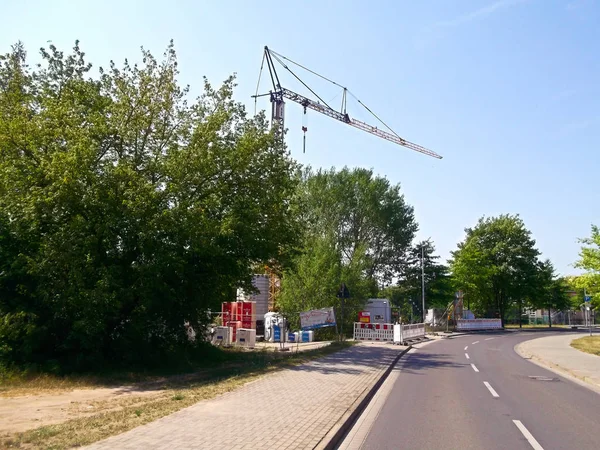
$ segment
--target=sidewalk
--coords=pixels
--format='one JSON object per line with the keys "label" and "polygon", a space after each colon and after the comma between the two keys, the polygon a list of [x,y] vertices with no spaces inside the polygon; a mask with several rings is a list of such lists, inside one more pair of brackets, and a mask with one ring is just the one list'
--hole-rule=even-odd
{"label": "sidewalk", "polygon": [[236,390],[211,400],[201,402],[156,421],[91,445],[87,449],[217,449],[221,448],[236,449],[274,448],[283,449],[324,448],[348,416],[381,377],[395,359],[406,347],[377,343],[360,343],[350,348],[309,363],[267,375]]}
{"label": "sidewalk", "polygon": [[515,351],[525,358],[529,358],[533,361],[559,374],[574,378],[585,383],[594,390],[600,393],[600,357],[580,351],[570,346],[571,341],[578,338],[588,336],[587,332],[586,334],[568,334],[544,337],[523,342],[519,344],[515,347]]}

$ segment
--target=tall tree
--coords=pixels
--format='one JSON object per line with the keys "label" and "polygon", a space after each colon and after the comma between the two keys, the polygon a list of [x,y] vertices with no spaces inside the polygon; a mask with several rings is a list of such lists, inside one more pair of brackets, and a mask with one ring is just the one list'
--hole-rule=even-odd
{"label": "tall tree", "polygon": [[302,220],[309,234],[320,235],[330,233],[343,261],[351,261],[362,253],[366,263],[365,275],[382,285],[389,282],[400,274],[406,264],[406,253],[409,249],[418,226],[415,221],[413,208],[406,203],[398,185],[391,185],[386,178],[374,175],[371,170],[359,168],[353,169],[344,168],[339,171],[334,170],[312,172],[309,168],[304,175],[304,181],[300,194],[303,209]]}
{"label": "tall tree", "polygon": [[571,304],[571,300],[568,294],[569,287],[566,280],[558,277],[552,264],[549,260],[542,261],[538,264],[537,279],[531,290],[529,301],[530,306],[537,309],[548,310],[548,321],[550,328],[552,325],[552,311],[563,311],[570,308]]}
{"label": "tall tree", "polygon": [[179,86],[177,59],[172,42],[161,61],[143,49],[141,65],[111,63],[98,79],[90,78],[90,68],[77,42],[69,56],[53,46],[41,50],[44,63],[36,70],[29,69],[22,44],[0,59],[0,316],[0,358],[18,362],[57,360],[81,368],[111,360],[157,360],[188,344],[184,321],[200,327],[206,320],[206,308],[215,308],[238,282],[249,283],[252,264],[279,258],[294,241],[297,227],[289,205],[297,184],[294,174],[298,169],[279,139],[270,131],[264,114],[249,119],[242,105],[233,100],[234,79],[229,77],[218,90],[205,81],[203,96],[188,103],[187,89]]}
{"label": "tall tree", "polygon": [[354,313],[364,306],[364,300],[376,295],[378,286],[390,281],[404,271],[412,239],[417,228],[412,207],[406,204],[398,186],[392,186],[387,179],[373,175],[372,171],[361,169],[350,170],[345,168],[341,170],[316,171],[306,170],[303,175],[303,181],[299,188],[297,202],[300,206],[300,220],[304,227],[304,239],[300,254],[296,259],[294,268],[284,273],[280,303],[283,310],[290,314],[303,308],[341,305],[341,301],[335,296],[342,282],[350,288],[351,299],[344,301],[347,312],[344,316],[349,325],[355,318]]}
{"label": "tall tree", "polygon": [[592,296],[592,302],[595,308],[600,308],[600,229],[597,225],[592,225],[591,230],[591,234],[589,238],[579,240],[583,245],[580,253],[580,257],[575,266],[586,271],[583,275],[577,278],[577,286],[581,289],[585,288],[587,294]]}
{"label": "tall tree", "polygon": [[481,218],[475,227],[466,229],[466,239],[458,245],[458,249],[452,253],[451,267],[452,273],[458,285],[472,298],[471,303],[481,313],[488,315],[497,313],[503,323],[508,306],[536,284],[539,252],[536,248],[530,232],[518,216],[502,215],[498,217]]}

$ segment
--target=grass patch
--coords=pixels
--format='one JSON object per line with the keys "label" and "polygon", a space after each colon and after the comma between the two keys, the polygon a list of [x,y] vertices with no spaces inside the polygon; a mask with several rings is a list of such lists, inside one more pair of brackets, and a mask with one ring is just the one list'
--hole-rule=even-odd
{"label": "grass patch", "polygon": [[[548,324],[539,324],[535,325],[523,324],[522,327],[524,329],[542,329],[563,328],[567,328],[571,327],[567,325],[554,325],[553,323],[552,327],[549,327]],[[520,328],[518,324],[506,324],[503,326],[507,329],[518,329]]]}
{"label": "grass patch", "polygon": [[600,336],[590,336],[584,337],[571,341],[571,346],[578,350],[598,356],[600,356]]}
{"label": "grass patch", "polygon": [[235,389],[268,373],[319,358],[351,346],[352,342],[336,342],[328,346],[300,353],[258,352],[244,352],[245,356],[238,363],[179,377],[171,377],[160,382],[164,389],[151,396],[136,396],[110,401],[101,401],[93,403],[96,415],[69,420],[60,424],[44,426],[26,432],[3,436],[0,440],[0,447],[9,448],[44,448],[63,449],[90,444],[113,435],[122,433],[136,427],[156,420],[202,400],[206,400]]}

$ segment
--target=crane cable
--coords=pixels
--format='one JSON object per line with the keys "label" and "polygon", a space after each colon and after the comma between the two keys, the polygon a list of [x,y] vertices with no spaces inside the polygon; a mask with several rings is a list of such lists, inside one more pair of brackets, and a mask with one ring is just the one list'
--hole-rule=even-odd
{"label": "crane cable", "polygon": [[[278,54],[275,54],[275,59],[287,70],[299,81],[314,95],[326,106],[330,109],[333,109],[315,92],[303,81],[282,61],[278,58]],[[273,53],[275,53],[270,50],[269,51]]]}
{"label": "crane cable", "polygon": [[[276,58],[280,64],[289,71],[300,81],[316,96],[320,99],[314,91],[313,91],[288,68],[279,58],[284,59],[313,74],[345,90],[362,106],[382,124],[393,134],[400,139],[404,141],[404,139],[402,138],[382,120],[369,108],[348,89],[344,86],[292,60],[270,49],[268,50],[277,57]],[[323,101],[331,110],[332,108]]]}

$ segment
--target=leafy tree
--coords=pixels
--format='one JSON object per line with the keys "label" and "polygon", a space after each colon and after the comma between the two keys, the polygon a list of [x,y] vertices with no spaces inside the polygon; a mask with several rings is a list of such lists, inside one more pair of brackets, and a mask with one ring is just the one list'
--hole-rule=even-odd
{"label": "leafy tree", "polygon": [[452,273],[457,283],[471,299],[472,309],[489,317],[496,314],[504,321],[507,309],[515,300],[520,298],[536,285],[538,270],[538,259],[539,252],[536,248],[530,232],[518,216],[502,215],[498,217],[481,218],[474,228],[466,228],[466,239],[458,245],[458,249],[452,253],[451,267]]}
{"label": "leafy tree", "polygon": [[309,168],[304,175],[304,181],[300,193],[300,201],[303,206],[301,219],[309,235],[324,235],[329,233],[335,241],[336,248],[340,253],[343,262],[353,261],[358,254],[365,258],[365,277],[376,280],[380,285],[391,282],[392,278],[400,274],[406,263],[406,255],[418,227],[415,221],[413,208],[406,203],[398,185],[392,186],[386,178],[374,176],[372,171],[359,168],[351,170],[344,168],[339,171],[334,170],[312,172]]}
{"label": "leafy tree", "polygon": [[550,260],[539,262],[536,282],[531,291],[532,293],[529,299],[529,304],[536,309],[544,309],[548,310],[548,318],[549,326],[552,327],[552,310],[559,311],[569,309],[571,305],[571,300],[568,294],[569,287],[566,280],[556,276],[554,268]]}
{"label": "leafy tree", "polygon": [[336,296],[340,283],[346,283],[352,298],[344,301],[344,319],[346,330],[356,318],[356,314],[364,305],[365,300],[376,295],[377,287],[404,271],[410,245],[417,227],[412,208],[406,204],[398,186],[391,186],[388,180],[373,175],[372,171],[361,169],[350,170],[345,168],[339,171],[334,170],[313,172],[310,168],[303,173],[303,182],[299,187],[297,201],[299,208],[300,221],[304,226],[303,245],[293,267],[284,273],[279,304],[286,313],[291,314],[296,311],[315,307],[336,306],[338,310],[338,320],[341,320],[341,301]]}
{"label": "leafy tree", "polygon": [[595,308],[600,308],[600,228],[592,224],[591,231],[591,237],[579,240],[584,245],[581,250],[580,257],[575,266],[586,271],[583,275],[577,278],[577,286],[581,289],[585,288],[587,295],[592,296],[592,303]]}
{"label": "leafy tree", "polygon": [[20,43],[0,59],[0,317],[0,359],[20,363],[54,360],[80,369],[110,361],[150,361],[173,355],[189,345],[184,322],[202,328],[208,308],[216,308],[237,283],[249,283],[252,265],[282,257],[294,243],[298,229],[291,208],[291,197],[296,188],[296,166],[276,135],[269,132],[265,115],[248,118],[243,107],[233,100],[234,79],[229,78],[216,90],[205,79],[204,94],[191,102],[177,80],[178,66],[172,42],[160,62],[142,48],[142,64],[117,66],[113,61],[97,80],[89,77],[90,66],[77,42],[70,56],[52,46],[40,50],[44,63],[34,71],[27,66],[25,50]]}

